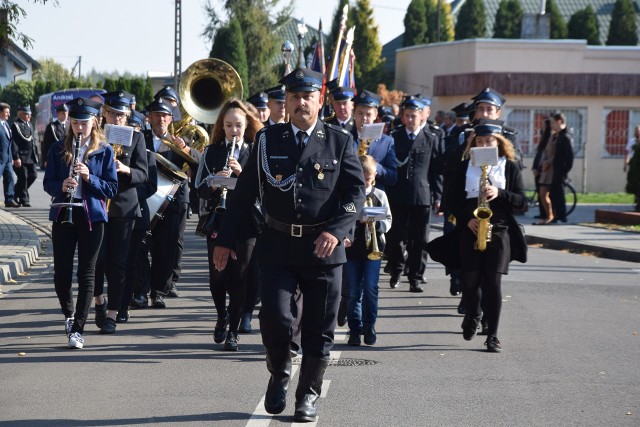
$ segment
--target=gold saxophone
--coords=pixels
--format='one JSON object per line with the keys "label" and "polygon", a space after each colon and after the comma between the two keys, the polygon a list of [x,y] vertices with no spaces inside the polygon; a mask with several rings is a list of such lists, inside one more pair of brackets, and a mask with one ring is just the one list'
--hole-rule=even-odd
{"label": "gold saxophone", "polygon": [[[371,248],[371,252],[366,256],[371,260],[380,260],[383,256],[383,252],[379,251],[379,250],[375,225],[375,221],[367,222],[366,226],[369,230],[369,235],[366,239],[366,246]],[[365,202],[365,207],[373,207],[373,202],[372,197],[367,196]]]}
{"label": "gold saxophone", "polygon": [[359,144],[358,147],[358,151],[357,156],[362,156],[367,155],[368,150],[370,145],[372,141],[369,139],[362,139]]}
{"label": "gold saxophone", "polygon": [[478,219],[478,226],[477,239],[473,248],[479,251],[485,251],[488,243],[492,238],[492,224],[490,224],[490,219],[493,214],[492,210],[489,208],[489,204],[486,200],[484,194],[488,181],[487,177],[488,173],[488,165],[483,165],[481,168],[481,174],[479,184],[478,205],[473,214],[476,219]]}

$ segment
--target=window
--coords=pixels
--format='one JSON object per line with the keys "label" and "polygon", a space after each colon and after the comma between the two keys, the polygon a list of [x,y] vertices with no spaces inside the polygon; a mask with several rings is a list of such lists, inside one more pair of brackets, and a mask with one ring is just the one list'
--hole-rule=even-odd
{"label": "window", "polygon": [[574,139],[573,144],[574,155],[581,158],[584,154],[583,149],[584,145],[586,126],[586,108],[519,108],[506,111],[506,125],[517,130],[516,142],[520,147],[525,157],[534,157],[536,152],[536,147],[540,140],[545,118],[558,111],[563,113],[566,117],[567,123],[567,127],[572,133]]}
{"label": "window", "polygon": [[625,148],[628,141],[633,135],[635,127],[640,125],[640,110],[616,109],[604,109],[604,121],[605,125],[604,130],[602,157],[623,157],[625,153]]}

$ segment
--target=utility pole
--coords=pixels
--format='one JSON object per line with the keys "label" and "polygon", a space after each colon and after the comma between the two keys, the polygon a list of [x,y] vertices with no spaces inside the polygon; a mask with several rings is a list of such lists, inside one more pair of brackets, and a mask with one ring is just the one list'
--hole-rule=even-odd
{"label": "utility pole", "polygon": [[175,22],[174,55],[175,53],[174,62],[174,88],[177,92],[179,85],[181,70],[181,41],[182,17],[181,0],[175,0]]}

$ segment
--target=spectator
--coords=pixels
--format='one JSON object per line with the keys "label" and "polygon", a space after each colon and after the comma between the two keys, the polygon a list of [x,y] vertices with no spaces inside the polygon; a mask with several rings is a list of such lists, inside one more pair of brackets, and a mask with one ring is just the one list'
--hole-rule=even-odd
{"label": "spectator", "polygon": [[4,195],[5,203],[5,207],[17,207],[21,206],[14,200],[14,181],[12,169],[12,134],[8,122],[7,122],[10,116],[10,106],[5,103],[0,103],[0,126],[3,130],[0,130],[0,173],[2,174]]}

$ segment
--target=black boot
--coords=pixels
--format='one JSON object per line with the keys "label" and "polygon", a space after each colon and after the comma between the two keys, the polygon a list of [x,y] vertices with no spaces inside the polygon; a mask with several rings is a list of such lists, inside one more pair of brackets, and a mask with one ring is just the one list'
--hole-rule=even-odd
{"label": "black boot", "polygon": [[296,390],[296,398],[294,418],[294,422],[311,422],[316,421],[317,413],[317,400],[320,397],[324,374],[329,362],[328,359],[307,356],[303,355],[298,386]]}
{"label": "black boot", "polygon": [[273,414],[279,414],[284,411],[286,404],[286,396],[289,384],[292,366],[289,346],[284,346],[280,348],[272,348],[266,349],[266,355],[267,367],[271,375],[265,395],[265,399],[264,404],[266,412]]}
{"label": "black boot", "polygon": [[215,343],[221,343],[225,340],[227,333],[227,328],[229,321],[229,317],[226,311],[223,313],[218,313],[218,317],[216,323],[213,334]]}

